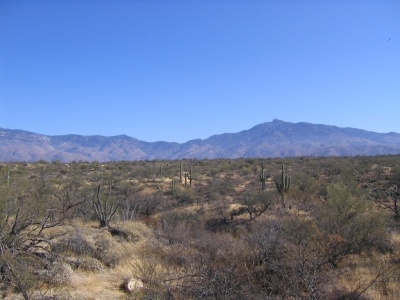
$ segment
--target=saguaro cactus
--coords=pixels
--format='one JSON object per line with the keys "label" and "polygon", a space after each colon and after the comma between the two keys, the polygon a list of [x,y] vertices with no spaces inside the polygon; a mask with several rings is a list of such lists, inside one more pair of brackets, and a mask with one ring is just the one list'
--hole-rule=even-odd
{"label": "saguaro cactus", "polygon": [[174,179],[172,179],[171,184],[171,191],[172,195],[175,195],[176,191],[176,183]]}
{"label": "saguaro cactus", "polygon": [[190,184],[191,187],[192,185],[193,175],[192,166],[190,166],[190,172],[188,173],[188,177]]}
{"label": "saguaro cactus", "polygon": [[286,174],[285,171],[284,164],[282,164],[282,168],[281,173],[282,171],[281,178],[281,182],[276,181],[276,187],[281,196],[283,206],[285,207],[285,193],[290,189],[291,183],[291,177]]}
{"label": "saguaro cactus", "polygon": [[181,160],[180,165],[180,183],[182,183],[183,168],[183,165]]}
{"label": "saguaro cactus", "polygon": [[11,187],[10,186],[10,166],[7,166],[7,174],[6,174],[7,188]]}
{"label": "saguaro cactus", "polygon": [[261,174],[259,176],[260,180],[262,184],[262,189],[263,191],[266,190],[266,183],[265,185],[267,177],[266,172],[264,168],[262,168]]}
{"label": "saguaro cactus", "polygon": [[184,177],[184,183],[185,187],[187,184],[187,180],[189,180],[189,185],[192,186],[193,174],[192,166],[190,166],[190,170],[191,171],[187,172],[188,171],[182,172],[182,168],[181,171],[180,175],[182,178],[182,174]]}

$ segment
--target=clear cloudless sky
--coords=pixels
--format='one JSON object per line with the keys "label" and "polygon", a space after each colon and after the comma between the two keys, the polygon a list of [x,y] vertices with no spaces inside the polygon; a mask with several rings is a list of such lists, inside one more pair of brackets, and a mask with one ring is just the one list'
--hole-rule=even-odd
{"label": "clear cloudless sky", "polygon": [[238,132],[275,118],[290,122],[306,122],[364,129],[379,132],[400,132],[400,0],[323,0],[267,0],[263,1],[191,0],[58,0],[0,0],[0,127],[25,130],[48,135],[74,134],[110,136],[124,134],[146,141],[170,141],[181,142],[227,132]]}

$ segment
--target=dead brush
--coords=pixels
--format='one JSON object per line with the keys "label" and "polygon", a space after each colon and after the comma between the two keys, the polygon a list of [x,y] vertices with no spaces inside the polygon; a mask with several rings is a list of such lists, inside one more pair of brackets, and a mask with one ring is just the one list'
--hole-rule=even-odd
{"label": "dead brush", "polygon": [[[113,238],[111,234],[107,229],[101,228],[83,228],[83,229],[70,232],[69,234],[63,237],[53,244],[53,251],[59,255],[66,257],[69,257],[69,262],[72,263],[72,266],[90,270],[97,270],[101,269],[99,263],[107,267],[114,267],[125,257],[130,254],[128,253],[126,245]],[[86,260],[82,259],[82,257],[86,257]],[[87,260],[91,258],[91,263]],[[94,263],[93,259],[98,261]],[[95,265],[92,267],[89,265]]]}

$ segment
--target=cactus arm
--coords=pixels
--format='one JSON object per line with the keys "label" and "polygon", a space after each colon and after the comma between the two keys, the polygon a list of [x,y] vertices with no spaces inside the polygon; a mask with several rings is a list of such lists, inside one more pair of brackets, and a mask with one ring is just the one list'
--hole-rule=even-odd
{"label": "cactus arm", "polygon": [[282,171],[281,178],[281,182],[276,181],[276,185],[277,191],[281,194],[282,202],[282,203],[285,208],[285,202],[284,204],[285,198],[285,193],[290,189],[291,183],[291,177],[285,173],[284,163],[283,165],[282,163],[282,168],[281,173]]}
{"label": "cactus arm", "polygon": [[266,190],[266,186],[265,185],[267,176],[264,168],[263,167],[261,174],[260,173],[259,178],[262,184],[262,190]]}

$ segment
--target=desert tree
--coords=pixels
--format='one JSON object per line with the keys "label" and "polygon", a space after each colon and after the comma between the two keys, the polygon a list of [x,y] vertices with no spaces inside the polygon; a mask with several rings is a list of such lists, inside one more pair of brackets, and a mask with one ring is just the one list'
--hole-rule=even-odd
{"label": "desert tree", "polygon": [[143,195],[140,197],[139,204],[140,206],[139,213],[146,216],[147,218],[151,215],[156,211],[158,206],[160,202],[159,195],[153,194],[149,195]]}
{"label": "desert tree", "polygon": [[57,211],[61,212],[65,218],[73,218],[82,213],[82,209],[86,204],[89,200],[90,196],[86,188],[83,187],[82,183],[74,180],[70,180],[64,184],[53,184],[51,189],[51,193],[54,198],[54,204],[56,205]]}
{"label": "desert tree", "polygon": [[254,193],[246,193],[243,197],[241,201],[241,204],[243,208],[249,215],[250,220],[252,220],[264,213],[270,206],[272,202],[272,196],[270,192],[262,191]]}
{"label": "desert tree", "polygon": [[384,251],[387,247],[386,219],[384,215],[374,209],[373,202],[369,201],[360,195],[358,191],[354,191],[342,183],[335,183],[327,186],[327,201],[322,202],[318,207],[316,213],[316,220],[319,230],[324,233],[323,237],[325,241],[330,263],[335,266],[340,259],[349,254],[367,252],[371,250]]}
{"label": "desert tree", "polygon": [[138,217],[140,209],[141,209],[141,201],[139,197],[133,195],[129,195],[125,200],[121,202],[119,210],[119,214],[121,219],[124,220],[134,220]]}
{"label": "desert tree", "polygon": [[[331,268],[328,261],[327,256],[321,241],[321,234],[313,220],[300,213],[293,213],[285,218],[282,223],[281,239],[283,239],[282,249],[281,249],[283,257],[278,259],[275,265],[274,271],[276,272],[274,278],[276,283],[281,283],[284,288],[280,292],[286,298],[315,299],[325,299],[323,286],[330,281],[328,274]],[[274,286],[279,290],[279,285]]]}
{"label": "desert tree", "polygon": [[0,196],[2,200],[0,204],[0,271],[2,280],[15,287],[25,300],[31,299],[31,293],[37,285],[38,279],[38,275],[37,271],[46,267],[50,262],[52,256],[51,241],[58,234],[44,234],[49,229],[61,225],[63,220],[62,216],[56,213],[52,201],[47,184],[47,173],[43,169],[39,177],[23,178],[26,174],[8,174],[6,180],[0,181]]}
{"label": "desert tree", "polygon": [[398,187],[397,185],[393,185],[386,190],[386,195],[385,199],[380,198],[379,197],[377,201],[383,206],[388,209],[393,213],[395,220],[400,221],[400,209],[398,201],[400,196],[400,192]]}
{"label": "desert tree", "polygon": [[99,183],[92,197],[92,202],[95,212],[96,216],[99,221],[101,227],[109,227],[110,220],[115,214],[122,203],[122,202],[128,198],[131,192],[127,189],[118,189],[116,180],[109,180],[105,183]]}

